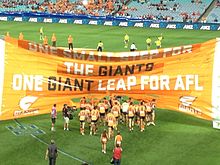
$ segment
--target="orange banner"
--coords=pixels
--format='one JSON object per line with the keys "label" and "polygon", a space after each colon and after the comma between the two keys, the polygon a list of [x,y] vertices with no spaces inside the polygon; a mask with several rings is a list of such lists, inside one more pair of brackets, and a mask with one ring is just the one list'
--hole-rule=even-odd
{"label": "orange banner", "polygon": [[114,94],[122,96],[128,96],[138,100],[142,99],[147,100],[154,98],[157,100],[157,107],[184,112],[195,116],[201,118],[209,120],[213,118],[213,64],[216,46],[220,42],[216,40],[212,40],[205,43],[158,50],[149,51],[114,53],[110,52],[100,53],[90,50],[89,51],[77,50],[72,51],[50,47],[32,43],[27,41],[18,41],[18,46],[14,43],[1,40],[0,47],[2,56],[0,60],[5,61],[1,67],[0,77],[3,81],[0,85],[1,94],[0,97],[0,120],[4,120],[42,114],[50,112],[52,105],[56,103],[60,110],[64,103],[71,104],[72,98],[89,97],[99,98]]}

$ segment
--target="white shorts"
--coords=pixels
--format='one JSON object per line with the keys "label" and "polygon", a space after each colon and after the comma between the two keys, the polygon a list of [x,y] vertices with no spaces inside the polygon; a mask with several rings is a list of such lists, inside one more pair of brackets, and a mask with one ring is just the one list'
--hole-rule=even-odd
{"label": "white shorts", "polygon": [[121,146],[121,141],[116,141],[116,144],[120,146]]}
{"label": "white shorts", "polygon": [[69,124],[69,118],[68,117],[64,117],[65,123]]}

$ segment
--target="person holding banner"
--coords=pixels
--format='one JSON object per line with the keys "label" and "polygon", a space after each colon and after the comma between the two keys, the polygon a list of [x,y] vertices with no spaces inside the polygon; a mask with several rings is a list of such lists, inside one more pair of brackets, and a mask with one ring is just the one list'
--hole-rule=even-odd
{"label": "person holding banner", "polygon": [[130,51],[132,52],[136,50],[137,50],[137,48],[135,44],[136,43],[132,43],[130,47]]}
{"label": "person holding banner", "polygon": [[160,39],[161,43],[164,38],[162,32],[158,38],[159,41]]}
{"label": "person holding banner", "polygon": [[52,45],[54,47],[56,47],[56,37],[54,32],[51,39]]}
{"label": "person holding banner", "polygon": [[71,35],[69,35],[68,38],[68,44],[69,50],[73,50],[73,39]]}
{"label": "person holding banner", "polygon": [[44,36],[43,41],[43,45],[48,45],[48,40],[47,36]]}
{"label": "person holding banner", "polygon": [[124,45],[125,43],[124,48],[126,48],[128,47],[129,40],[129,37],[127,33],[124,37]]}
{"label": "person holding banner", "polygon": [[23,40],[24,38],[23,33],[21,31],[19,34],[19,40]]}
{"label": "person holding banner", "polygon": [[6,32],[6,37],[10,37],[10,33],[8,32]]}
{"label": "person holding banner", "polygon": [[156,47],[158,49],[162,48],[161,47],[161,39],[160,41],[159,39],[155,41]]}
{"label": "person holding banner", "polygon": [[150,50],[151,48],[152,41],[150,37],[149,36],[146,40],[147,48],[147,50]]}
{"label": "person holding banner", "polygon": [[39,31],[40,33],[40,40],[43,40],[44,36],[43,38],[44,31],[43,33],[43,27],[41,27]]}
{"label": "person holding banner", "polygon": [[98,44],[97,49],[98,52],[102,52],[104,47],[104,45],[101,40]]}

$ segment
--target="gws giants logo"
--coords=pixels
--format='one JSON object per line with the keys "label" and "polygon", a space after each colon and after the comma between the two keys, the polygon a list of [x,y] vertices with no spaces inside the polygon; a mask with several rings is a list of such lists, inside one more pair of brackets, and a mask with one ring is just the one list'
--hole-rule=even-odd
{"label": "gws giants logo", "polygon": [[199,109],[193,106],[193,101],[194,103],[197,98],[198,97],[193,96],[181,96],[179,99],[179,100],[181,103],[180,102],[178,109],[184,112],[185,112],[197,115],[202,115],[202,111]]}
{"label": "gws giants logo", "polygon": [[37,114],[39,109],[31,109],[31,105],[38,99],[38,97],[32,96],[26,96],[22,98],[19,103],[20,109],[21,110],[15,110],[14,112],[14,116],[25,115],[33,114]]}

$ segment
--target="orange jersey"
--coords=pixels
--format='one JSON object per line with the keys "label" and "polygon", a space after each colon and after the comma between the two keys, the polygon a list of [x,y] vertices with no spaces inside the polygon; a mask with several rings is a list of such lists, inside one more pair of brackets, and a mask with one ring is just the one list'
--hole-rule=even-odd
{"label": "orange jersey", "polygon": [[120,135],[116,135],[115,140],[115,142],[121,142],[122,140],[122,136]]}
{"label": "orange jersey", "polygon": [[93,109],[91,112],[91,119],[93,120],[97,120],[99,116],[99,111],[97,109]]}
{"label": "orange jersey", "polygon": [[109,106],[110,105],[108,100],[104,100],[105,108],[106,110]]}
{"label": "orange jersey", "polygon": [[56,40],[56,36],[54,34],[51,39],[52,42],[55,42]]}
{"label": "orange jersey", "polygon": [[19,40],[23,40],[24,38],[23,34],[21,32],[19,35]]}
{"label": "orange jersey", "polygon": [[120,102],[119,101],[115,99],[114,101],[113,99],[113,105],[117,105],[115,104],[120,105]]}
{"label": "orange jersey", "polygon": [[86,116],[87,118],[91,116],[91,111],[88,109],[86,109],[85,112],[86,112]]}
{"label": "orange jersey", "polygon": [[101,113],[105,113],[105,104],[103,103],[99,103],[98,105],[99,109],[100,114]]}
{"label": "orange jersey", "polygon": [[92,109],[92,105],[88,103],[87,103],[84,105],[86,109],[91,111]]}
{"label": "orange jersey", "polygon": [[85,121],[86,117],[86,111],[85,110],[81,110],[79,113],[79,120],[81,121]]}
{"label": "orange jersey", "polygon": [[134,117],[135,113],[135,106],[131,105],[130,105],[128,109],[128,117]]}
{"label": "orange jersey", "polygon": [[112,108],[112,113],[113,113],[115,117],[119,117],[120,111],[120,107],[118,105],[114,105]]}
{"label": "orange jersey", "polygon": [[46,37],[44,37],[43,42],[44,45],[48,45],[48,38]]}
{"label": "orange jersey", "polygon": [[146,105],[146,112],[151,112],[151,106],[150,105]]}
{"label": "orange jersey", "polygon": [[107,115],[107,119],[106,117],[108,124],[109,127],[113,127],[115,122],[115,117],[112,113],[108,113]]}
{"label": "orange jersey", "polygon": [[86,99],[82,98],[80,100],[80,107],[83,108],[84,108],[86,103]]}
{"label": "orange jersey", "polygon": [[141,117],[144,117],[145,115],[146,109],[144,105],[140,105],[139,108],[139,112]]}
{"label": "orange jersey", "polygon": [[72,43],[73,42],[73,38],[72,37],[68,37],[68,43]]}
{"label": "orange jersey", "polygon": [[101,141],[102,143],[106,143],[108,139],[107,138],[107,134],[105,135],[106,134],[101,134]]}

